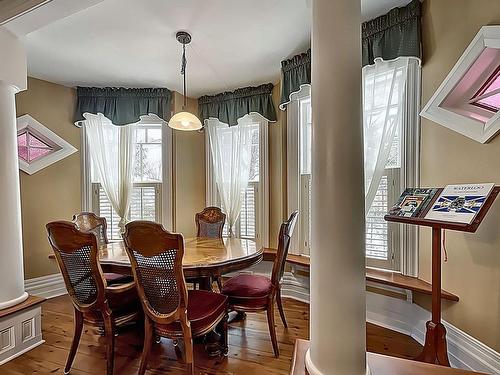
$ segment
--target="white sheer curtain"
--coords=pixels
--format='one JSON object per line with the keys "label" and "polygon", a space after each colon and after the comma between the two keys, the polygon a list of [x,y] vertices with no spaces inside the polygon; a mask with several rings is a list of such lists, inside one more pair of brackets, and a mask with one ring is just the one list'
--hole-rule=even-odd
{"label": "white sheer curtain", "polygon": [[373,202],[385,169],[395,137],[397,127],[403,117],[405,87],[407,78],[408,58],[400,58],[393,61],[386,62],[379,59],[372,65],[363,67],[363,115],[365,171],[365,211],[367,214]]}
{"label": "white sheer curtain", "polygon": [[246,116],[238,120],[238,125],[230,127],[216,119],[212,119],[206,120],[206,127],[208,131],[210,147],[211,148],[213,168],[215,179],[222,205],[227,217],[229,232],[229,236],[232,237],[234,233],[234,226],[240,213],[243,199],[242,192],[247,188],[249,180],[251,160],[251,133],[253,121]]}
{"label": "white sheer curtain", "polygon": [[133,186],[133,173],[135,161],[135,155],[136,133],[135,128],[136,124],[131,124],[123,126],[116,126],[102,114],[97,115],[85,113],[84,116],[86,120],[84,124],[88,141],[90,154],[100,183],[114,210],[120,218],[119,227],[123,232],[128,216]]}

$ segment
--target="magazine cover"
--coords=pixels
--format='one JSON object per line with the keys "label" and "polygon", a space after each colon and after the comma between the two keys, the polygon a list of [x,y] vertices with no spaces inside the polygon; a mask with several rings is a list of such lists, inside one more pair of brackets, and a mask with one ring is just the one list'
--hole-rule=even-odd
{"label": "magazine cover", "polygon": [[494,183],[481,183],[479,184],[449,185],[446,186],[427,214],[425,218],[428,219],[462,223],[470,224],[481,208],[494,187]]}
{"label": "magazine cover", "polygon": [[428,205],[432,200],[438,190],[439,189],[433,188],[408,188],[403,192],[398,201],[392,208],[389,212],[389,215],[408,217],[417,217]]}

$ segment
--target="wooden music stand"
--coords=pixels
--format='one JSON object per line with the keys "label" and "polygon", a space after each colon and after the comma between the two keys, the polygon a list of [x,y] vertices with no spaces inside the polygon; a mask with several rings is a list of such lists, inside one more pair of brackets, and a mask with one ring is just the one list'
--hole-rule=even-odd
{"label": "wooden music stand", "polygon": [[446,335],[446,330],[441,321],[441,240],[442,230],[445,229],[471,233],[475,233],[481,223],[495,200],[500,191],[500,186],[495,186],[476,216],[472,223],[468,224],[425,219],[426,215],[443,190],[442,188],[438,190],[434,197],[432,202],[428,205],[427,209],[421,212],[418,217],[405,217],[389,215],[384,216],[385,221],[431,227],[432,229],[432,319],[426,323],[426,331],[425,344],[422,353],[415,359],[421,361],[450,367],[447,350]]}

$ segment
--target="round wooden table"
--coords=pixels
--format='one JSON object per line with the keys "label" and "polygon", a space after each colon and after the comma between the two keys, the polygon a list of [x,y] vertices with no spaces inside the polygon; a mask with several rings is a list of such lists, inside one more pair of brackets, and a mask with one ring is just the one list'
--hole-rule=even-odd
{"label": "round wooden table", "polygon": [[[247,268],[260,262],[263,256],[263,248],[258,248],[256,242],[251,240],[235,238],[225,238],[221,239],[207,238],[185,238],[184,245],[183,270],[186,278],[204,278],[209,279],[215,276],[219,276],[226,273]],[[99,258],[101,266],[105,272],[112,272],[124,274],[131,274],[129,259],[124,248],[124,244],[120,241],[107,244],[100,249]]]}

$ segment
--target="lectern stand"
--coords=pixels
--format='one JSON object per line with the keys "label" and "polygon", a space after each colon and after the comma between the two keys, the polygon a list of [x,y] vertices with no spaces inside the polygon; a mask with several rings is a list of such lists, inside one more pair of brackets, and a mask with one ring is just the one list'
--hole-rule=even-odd
{"label": "lectern stand", "polygon": [[446,335],[446,330],[441,321],[441,242],[442,230],[452,230],[473,233],[477,230],[496,198],[500,191],[500,186],[495,186],[485,202],[477,214],[472,223],[468,224],[425,219],[427,213],[441,193],[443,189],[439,189],[435,195],[433,200],[426,210],[420,213],[419,217],[405,217],[390,215],[385,215],[384,219],[387,221],[415,225],[432,227],[432,319],[426,323],[426,331],[425,344],[422,352],[416,359],[420,361],[446,366],[450,366],[447,350]]}

